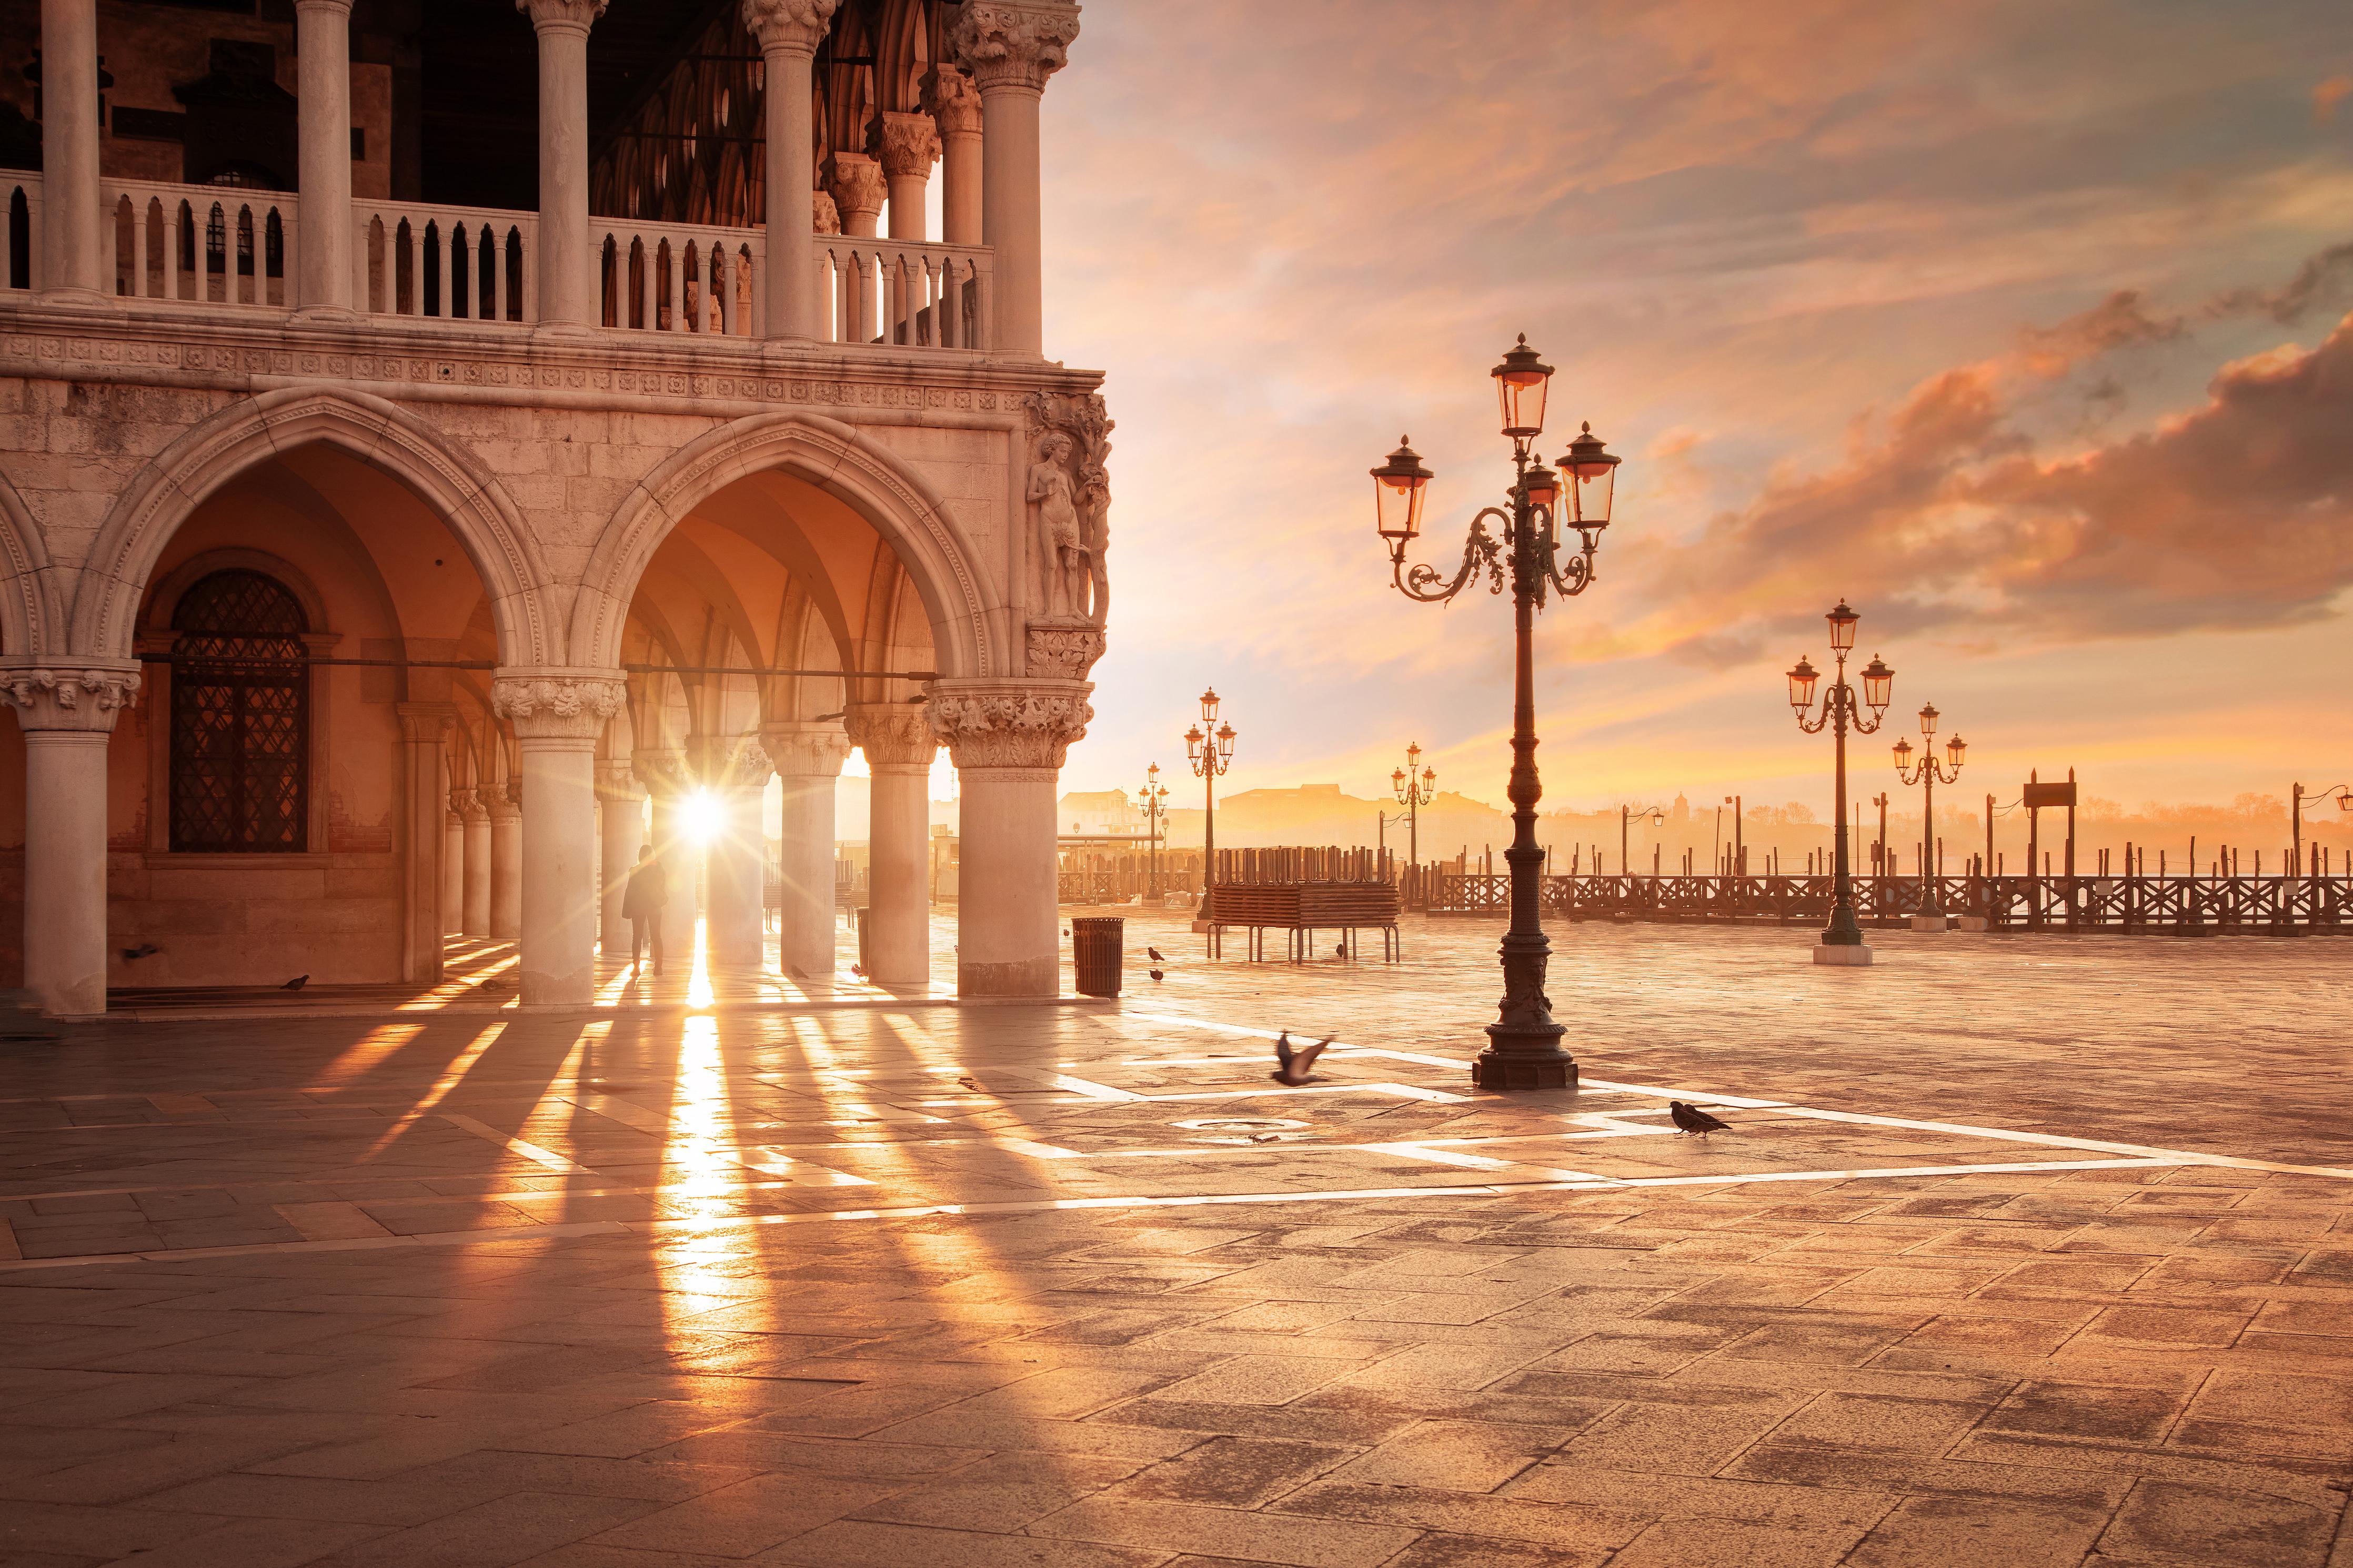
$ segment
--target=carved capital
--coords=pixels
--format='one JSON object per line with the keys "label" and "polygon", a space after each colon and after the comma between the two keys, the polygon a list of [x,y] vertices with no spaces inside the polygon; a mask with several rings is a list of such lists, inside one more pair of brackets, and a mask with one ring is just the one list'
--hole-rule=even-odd
{"label": "carved capital", "polygon": [[629,762],[623,760],[600,759],[595,763],[594,781],[595,794],[599,800],[614,803],[634,804],[643,799],[646,792],[639,787]]}
{"label": "carved capital", "polygon": [[401,725],[404,742],[438,744],[457,720],[457,711],[453,703],[402,702],[395,706]]}
{"label": "carved capital", "polygon": [[839,209],[832,196],[824,190],[812,190],[812,233],[821,235],[837,235],[842,232]]}
{"label": "carved capital", "polygon": [[1106,638],[1103,627],[1082,617],[1037,618],[1028,622],[1026,671],[1030,678],[1084,682],[1093,665],[1105,651]]}
{"label": "carved capital", "polygon": [[111,732],[120,710],[132,703],[142,679],[137,666],[109,668],[65,668],[25,666],[0,669],[0,696],[16,709],[20,730]]}
{"label": "carved capital", "polygon": [[513,826],[519,823],[522,811],[522,786],[520,779],[511,779],[480,791],[490,819],[494,826]]}
{"label": "carved capital", "polygon": [[515,0],[515,10],[529,16],[535,30],[540,33],[574,30],[585,35],[607,9],[608,0]]}
{"label": "carved capital", "polygon": [[759,739],[779,775],[804,778],[838,778],[853,744],[842,729],[829,725],[774,724],[762,727]]}
{"label": "carved capital", "polygon": [[828,35],[839,0],[743,0],[741,14],[744,26],[758,42],[764,53],[796,53],[812,57]]}
{"label": "carved capital", "polygon": [[613,670],[543,668],[501,672],[495,678],[491,696],[492,711],[512,722],[519,740],[552,739],[593,742],[626,701],[626,678]]}
{"label": "carved capital", "polygon": [[763,788],[774,769],[758,736],[750,734],[729,737],[706,738],[702,747],[701,782],[703,788],[719,793],[732,793]]}
{"label": "carved capital", "polygon": [[939,746],[922,707],[902,703],[851,704],[845,714],[844,726],[849,740],[863,752],[870,766],[931,766]]}
{"label": "carved capital", "polygon": [[940,63],[923,79],[922,104],[924,111],[933,117],[941,138],[982,136],[984,125],[982,102],[977,88],[969,77],[947,63]]}
{"label": "carved capital", "polygon": [[696,785],[687,767],[685,752],[679,749],[639,749],[632,752],[629,764],[633,774],[650,796],[661,799],[690,794]]}
{"label": "carved capital", "polygon": [[488,812],[480,792],[471,788],[456,788],[449,792],[451,809],[463,823],[471,824],[488,821]]}
{"label": "carved capital", "polygon": [[294,8],[297,13],[309,12],[320,12],[337,13],[348,16],[353,6],[353,0],[294,0]]}
{"label": "carved capital", "polygon": [[886,111],[877,114],[870,126],[868,152],[878,161],[888,178],[926,178],[942,155],[941,137],[934,120],[927,114]]}
{"label": "carved capital", "polygon": [[839,151],[829,155],[826,166],[826,182],[838,210],[844,231],[854,232],[858,219],[878,217],[884,205],[887,188],[882,167],[872,158],[860,153]]}
{"label": "carved capital", "polygon": [[1082,738],[1093,714],[1087,700],[1093,688],[1086,682],[973,680],[934,683],[926,711],[933,732],[950,748],[955,765],[960,769],[1060,769],[1070,744]]}
{"label": "carved capital", "polygon": [[1053,0],[967,0],[949,32],[947,43],[957,65],[973,77],[983,93],[1008,89],[1041,90],[1048,77],[1067,64],[1067,48],[1080,34],[1079,6]]}

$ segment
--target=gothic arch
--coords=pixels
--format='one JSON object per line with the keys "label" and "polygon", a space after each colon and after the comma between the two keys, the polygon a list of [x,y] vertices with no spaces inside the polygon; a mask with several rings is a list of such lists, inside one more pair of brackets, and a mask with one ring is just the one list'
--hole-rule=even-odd
{"label": "gothic arch", "polygon": [[162,551],[180,526],[219,487],[266,458],[314,443],[332,446],[405,483],[450,528],[482,582],[497,631],[501,663],[529,666],[561,665],[561,637],[540,597],[548,575],[512,502],[472,458],[428,426],[383,399],[357,391],[285,388],[230,405],[185,434],[139,470],[111,509],[81,573],[71,612],[70,645],[79,654],[104,658],[130,657],[138,605]]}
{"label": "gothic arch", "polygon": [[0,655],[34,658],[52,651],[66,624],[41,531],[13,485],[0,474],[0,571],[5,571],[5,583],[0,583]]}
{"label": "gothic arch", "polygon": [[840,422],[810,413],[784,412],[748,416],[715,429],[681,449],[631,489],[599,536],[575,600],[569,631],[573,665],[607,668],[619,663],[622,633],[635,589],[655,552],[679,521],[725,487],[759,472],[778,471],[802,480],[842,501],[877,531],[903,563],[931,617],[940,674],[967,677],[1018,673],[1020,658],[992,643],[990,619],[1004,607],[1004,595],[945,502],[927,482],[892,454]]}

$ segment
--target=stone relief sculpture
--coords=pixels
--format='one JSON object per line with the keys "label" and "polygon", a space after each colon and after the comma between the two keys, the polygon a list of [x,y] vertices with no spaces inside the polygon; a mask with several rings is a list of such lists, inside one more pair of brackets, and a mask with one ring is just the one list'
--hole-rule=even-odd
{"label": "stone relief sculpture", "polygon": [[1113,428],[1100,396],[1034,394],[1026,401],[1034,425],[1040,427],[1027,486],[1038,556],[1039,593],[1035,606],[1039,617],[1103,626],[1107,619],[1108,595],[1109,432]]}

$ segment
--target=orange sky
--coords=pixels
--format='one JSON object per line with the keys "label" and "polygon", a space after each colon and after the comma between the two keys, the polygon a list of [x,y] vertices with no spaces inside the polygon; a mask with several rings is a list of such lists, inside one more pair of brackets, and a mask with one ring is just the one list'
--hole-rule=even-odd
{"label": "orange sky", "polygon": [[1096,670],[1098,721],[1064,773],[1066,788],[1135,787],[1151,761],[1183,773],[1182,732],[1212,681],[1240,736],[1232,788],[1328,781],[1370,795],[1418,739],[1452,787],[1500,800],[1509,713],[1509,613],[1485,595],[1422,607],[1391,589],[1365,473],[1407,430],[1437,474],[1423,557],[1451,571],[1466,521],[1509,477],[1486,371],[1520,331],[1557,366],[1547,453],[1585,419],[1626,459],[1599,584],[1538,625],[1540,756],[1551,805],[1692,792],[1828,805],[1828,743],[1795,732],[1779,671],[1823,645],[1820,613],[1843,594],[1864,614],[1860,649],[1894,666],[1899,714],[1932,699],[1968,740],[1978,789],[2075,766],[2098,795],[2125,801],[2213,799],[2353,775],[2346,584],[2352,581],[2353,274],[2353,37],[2336,2],[1913,5],[1828,0],[1761,7],[1685,0],[1565,5],[1547,0],[1091,4],[1071,65],[1046,93],[1049,351],[1108,373],[1115,445],[1111,652]]}

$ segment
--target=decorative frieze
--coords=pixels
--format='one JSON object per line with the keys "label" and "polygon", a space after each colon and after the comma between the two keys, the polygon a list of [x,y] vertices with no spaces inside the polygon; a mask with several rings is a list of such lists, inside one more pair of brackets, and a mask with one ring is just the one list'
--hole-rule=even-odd
{"label": "decorative frieze", "polygon": [[0,670],[0,694],[17,710],[18,727],[25,731],[111,731],[120,710],[132,703],[142,681],[136,666],[126,668],[79,668],[17,667]]}
{"label": "decorative frieze", "polygon": [[948,48],[958,66],[972,76],[983,92],[1010,88],[1041,91],[1047,79],[1068,64],[1067,49],[1080,33],[1079,6],[1049,0],[966,0],[948,33]]}
{"label": "decorative frieze", "polygon": [[519,739],[594,740],[626,702],[626,683],[619,672],[545,670],[497,675],[491,696],[493,711],[512,723]]}
{"label": "decorative frieze", "polygon": [[1030,678],[1071,681],[1084,681],[1106,647],[1105,629],[1085,618],[1031,618],[1027,626],[1026,672]]}
{"label": "decorative frieze", "polygon": [[1087,683],[1051,681],[986,682],[936,683],[925,710],[933,733],[948,747],[958,769],[1060,769],[1070,744],[1082,738],[1093,714],[1087,700],[1093,688]]}

